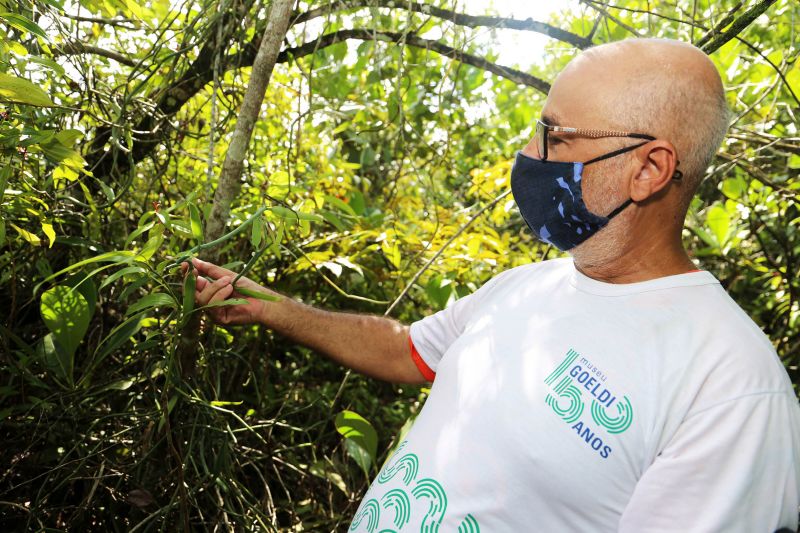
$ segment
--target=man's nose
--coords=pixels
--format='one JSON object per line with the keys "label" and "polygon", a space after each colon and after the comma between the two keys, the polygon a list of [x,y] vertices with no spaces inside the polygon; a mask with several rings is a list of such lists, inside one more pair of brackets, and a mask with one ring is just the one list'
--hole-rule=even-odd
{"label": "man's nose", "polygon": [[538,139],[535,135],[521,151],[522,154],[532,158],[541,159],[541,155],[539,152],[538,144]]}

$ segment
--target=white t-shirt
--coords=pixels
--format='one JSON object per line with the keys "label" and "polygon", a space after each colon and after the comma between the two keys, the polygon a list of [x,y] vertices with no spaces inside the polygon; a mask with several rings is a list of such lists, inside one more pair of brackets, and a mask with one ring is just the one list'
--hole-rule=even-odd
{"label": "white t-shirt", "polygon": [[800,409],[786,372],[769,341],[708,272],[695,272],[631,284],[609,284],[590,279],[576,270],[570,258],[521,266],[495,277],[475,293],[411,326],[411,339],[423,360],[437,374],[426,403],[406,438],[372,484],[354,518],[350,531],[418,531],[430,533],[605,531],[644,532],[772,532],[781,527],[797,528],[800,484]]}

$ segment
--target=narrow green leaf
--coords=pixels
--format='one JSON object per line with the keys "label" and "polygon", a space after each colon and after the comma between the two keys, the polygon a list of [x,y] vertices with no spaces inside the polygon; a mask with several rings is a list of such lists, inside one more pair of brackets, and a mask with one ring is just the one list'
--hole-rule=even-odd
{"label": "narrow green leaf", "polygon": [[189,205],[190,220],[191,230],[193,235],[196,240],[203,241],[203,228],[201,220],[200,212],[198,208],[195,204],[191,203]]}
{"label": "narrow green leaf", "polygon": [[131,339],[131,337],[139,331],[144,313],[140,313],[127,319],[111,331],[99,344],[95,352],[95,358],[92,363],[94,367],[101,362],[105,357],[119,348]]}
{"label": "narrow green leaf", "polygon": [[176,307],[176,303],[174,299],[171,295],[164,293],[152,293],[145,296],[129,307],[126,314],[129,315],[135,314],[136,312],[156,307],[169,307],[174,308]]}
{"label": "narrow green leaf", "polygon": [[213,406],[235,406],[242,405],[243,401],[224,401],[214,400],[209,403]]}
{"label": "narrow green leaf", "polygon": [[4,12],[0,14],[0,18],[4,19],[9,25],[23,31],[27,31],[40,37],[46,40],[48,40],[47,36],[43,29],[34,22],[21,15],[13,13]]}
{"label": "narrow green leaf", "polygon": [[195,300],[196,278],[191,268],[189,268],[186,273],[183,286],[183,299],[181,312],[184,317],[188,316],[193,311]]}
{"label": "narrow green leaf", "polygon": [[329,195],[324,195],[324,198],[327,203],[329,203],[348,214],[353,216],[357,216],[355,211],[350,205],[339,198]]}
{"label": "narrow green leaf", "polygon": [[229,298],[224,300],[211,303],[201,307],[200,309],[204,309],[220,307],[239,305],[246,305],[250,303],[248,300],[240,298]]}
{"label": "narrow green leaf", "polygon": [[258,299],[266,301],[279,301],[282,299],[278,296],[276,296],[260,291],[239,286],[235,286],[235,291],[244,296]]}
{"label": "narrow green leaf", "polygon": [[139,266],[130,266],[113,273],[103,280],[100,286],[101,291],[105,287],[109,285],[125,275],[134,274],[142,274],[146,272],[146,268]]}
{"label": "narrow green leaf", "polygon": [[258,249],[261,244],[263,233],[263,221],[260,217],[259,219],[254,221],[251,226],[251,243],[254,248]]}

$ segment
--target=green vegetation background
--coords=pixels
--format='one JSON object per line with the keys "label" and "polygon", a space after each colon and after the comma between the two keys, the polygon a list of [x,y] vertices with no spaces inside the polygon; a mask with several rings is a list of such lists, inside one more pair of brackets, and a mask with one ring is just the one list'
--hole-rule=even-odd
{"label": "green vegetation background", "polygon": [[[196,328],[191,299],[184,301],[176,260],[204,242],[204,225],[249,76],[247,58],[264,27],[269,5],[261,0],[0,0],[0,269],[0,529],[7,531],[345,530],[365,488],[424,401],[428,389],[380,383],[352,374],[262,328]],[[250,276],[280,291],[325,308],[391,315],[407,323],[441,309],[505,269],[557,255],[531,238],[507,192],[511,157],[526,142],[545,96],[540,90],[405,42],[422,35],[491,62],[498,56],[485,37],[513,30],[483,26],[473,28],[376,0],[346,10],[336,1],[315,20],[291,25],[284,47],[293,48],[347,28],[365,29],[372,37],[316,44],[301,57],[279,56],[252,139],[228,230],[250,221],[246,229],[225,240],[220,257],[237,271],[255,256]],[[796,384],[800,351],[799,135],[798,124],[800,5],[790,0],[752,2],[587,0],[555,15],[547,23],[598,43],[634,36],[656,36],[705,43],[728,31],[729,40],[710,54],[723,75],[735,120],[691,210],[684,237],[699,265],[712,272],[769,336]],[[579,51],[575,42],[551,38],[531,74],[547,82]],[[463,2],[428,0],[429,4],[463,13]],[[740,29],[741,17],[759,5],[767,10]],[[300,1],[298,14],[329,4]]]}

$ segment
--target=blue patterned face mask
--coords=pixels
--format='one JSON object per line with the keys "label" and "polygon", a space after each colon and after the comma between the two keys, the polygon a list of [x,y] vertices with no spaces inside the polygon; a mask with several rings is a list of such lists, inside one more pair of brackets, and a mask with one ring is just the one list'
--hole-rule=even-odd
{"label": "blue patterned face mask", "polygon": [[539,239],[564,251],[571,249],[585,241],[607,225],[609,221],[632,203],[633,199],[628,199],[606,216],[597,215],[589,211],[584,202],[582,195],[582,171],[584,166],[625,153],[645,144],[645,142],[608,153],[584,163],[578,162],[566,162],[544,161],[518,153],[511,174],[511,187],[514,198],[525,221]]}

